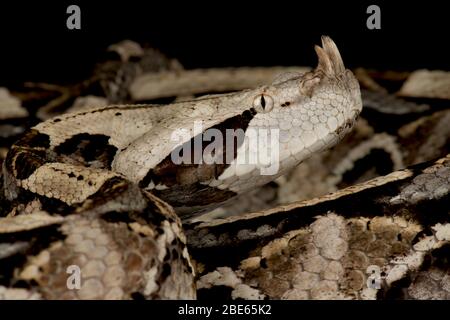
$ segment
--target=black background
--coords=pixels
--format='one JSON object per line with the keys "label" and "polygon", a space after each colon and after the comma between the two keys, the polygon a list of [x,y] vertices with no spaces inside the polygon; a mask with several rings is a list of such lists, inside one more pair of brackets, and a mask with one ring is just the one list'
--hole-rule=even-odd
{"label": "black background", "polygon": [[[417,301],[408,300],[404,301],[288,301],[214,301],[207,302],[202,301],[155,301],[0,301],[0,309],[7,314],[13,314],[16,319],[30,319],[39,314],[43,315],[47,319],[128,319],[132,318],[153,319],[195,319],[260,319],[264,320],[275,319],[297,319],[301,320],[318,319],[339,319],[344,318],[349,320],[367,318],[369,314],[373,319],[423,319],[432,318],[438,315],[445,315],[448,310],[448,301],[439,301],[435,300]],[[267,305],[271,305],[271,315],[225,315],[220,312],[212,315],[208,318],[204,316],[194,315],[183,316],[178,314],[179,307],[187,306],[203,306],[212,307],[220,311],[224,310],[224,305]]]}
{"label": "black background", "polygon": [[[274,65],[314,65],[317,61],[312,45],[320,43],[320,35],[327,34],[335,40],[348,67],[362,66],[376,69],[410,70],[419,68],[440,69],[449,69],[450,51],[448,47],[450,11],[444,6],[445,1],[393,1],[389,2],[371,1],[320,1],[316,0],[264,1],[156,1],[130,0],[118,2],[104,1],[50,1],[0,2],[0,85],[25,81],[69,82],[88,77],[95,62],[109,44],[127,38],[147,43],[180,60],[186,68],[204,67]],[[78,4],[81,9],[81,30],[67,30],[66,25],[66,7],[71,4]],[[368,30],[366,26],[367,8],[371,3],[381,6],[381,30]]]}

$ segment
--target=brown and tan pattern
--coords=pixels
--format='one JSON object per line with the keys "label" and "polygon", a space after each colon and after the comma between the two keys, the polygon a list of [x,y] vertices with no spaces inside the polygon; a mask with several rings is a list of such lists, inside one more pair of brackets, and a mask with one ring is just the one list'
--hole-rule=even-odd
{"label": "brown and tan pattern", "polygon": [[[450,216],[449,99],[448,72],[422,70],[410,73],[382,72],[358,68],[354,75],[346,69],[332,40],[324,36],[322,47],[315,47],[319,60],[317,68],[301,67],[246,68],[184,70],[176,60],[168,59],[156,50],[127,41],[109,47],[110,59],[99,64],[90,80],[71,86],[29,84],[21,91],[0,90],[0,158],[2,163],[0,212],[0,299],[207,299],[219,297],[225,299],[450,299]],[[279,175],[261,176],[257,170],[231,165],[174,165],[169,155],[178,145],[169,139],[174,130],[189,129],[200,119],[207,130],[278,128],[281,132],[282,150]],[[80,271],[81,287],[74,289],[71,285],[73,268]],[[164,106],[134,103],[176,98],[175,102]],[[401,91],[393,92],[381,85],[386,80]],[[195,99],[191,96],[224,92]],[[196,135],[192,136],[182,143],[192,144]]]}

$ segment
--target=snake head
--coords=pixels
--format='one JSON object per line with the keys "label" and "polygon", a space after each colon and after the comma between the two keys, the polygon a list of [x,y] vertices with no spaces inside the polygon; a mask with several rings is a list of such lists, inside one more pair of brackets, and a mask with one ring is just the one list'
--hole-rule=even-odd
{"label": "snake head", "polygon": [[[221,204],[239,194],[270,182],[294,167],[313,154],[336,144],[353,125],[362,106],[358,82],[350,71],[345,69],[337,47],[329,37],[322,37],[322,47],[315,47],[319,60],[318,66],[312,71],[304,73],[286,73],[276,78],[272,83],[252,89],[225,94],[212,95],[172,104],[154,113],[152,108],[148,111],[151,116],[151,127],[115,156],[112,168],[171,204],[180,215],[189,215]],[[147,128],[148,124],[139,127]]]}
{"label": "snake head", "polygon": [[254,91],[253,107],[257,112],[251,122],[249,127],[255,129],[260,128],[279,129],[279,157],[280,171],[285,172],[307,158],[314,153],[331,147],[337,143],[352,127],[362,108],[361,96],[358,82],[351,71],[345,68],[342,58],[336,45],[328,36],[322,36],[322,46],[315,47],[318,58],[318,66],[311,71],[302,74],[296,73],[288,73],[278,76],[270,85],[259,88]]}

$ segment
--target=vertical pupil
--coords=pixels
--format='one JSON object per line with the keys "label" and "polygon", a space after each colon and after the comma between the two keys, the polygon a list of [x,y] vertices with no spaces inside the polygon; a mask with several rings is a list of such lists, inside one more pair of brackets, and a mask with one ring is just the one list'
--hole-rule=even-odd
{"label": "vertical pupil", "polygon": [[263,109],[265,109],[266,103],[264,96],[265,95],[261,95],[261,105]]}

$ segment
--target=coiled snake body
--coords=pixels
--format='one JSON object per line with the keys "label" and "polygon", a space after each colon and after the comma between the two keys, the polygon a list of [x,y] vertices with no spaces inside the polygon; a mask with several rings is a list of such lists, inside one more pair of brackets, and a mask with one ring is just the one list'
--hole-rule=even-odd
{"label": "coiled snake body", "polygon": [[[58,115],[31,128],[12,145],[3,163],[4,216],[0,221],[0,298],[74,299],[133,299],[137,298],[192,299],[214,288],[226,288],[225,298],[369,298],[391,294],[391,284],[418,269],[426,254],[415,256],[409,251],[413,240],[430,251],[444,248],[449,236],[448,217],[445,213],[433,220],[433,238],[416,238],[421,228],[417,222],[420,210],[390,217],[386,206],[375,209],[384,200],[394,206],[418,196],[416,190],[402,185],[384,195],[382,189],[370,197],[366,193],[388,184],[413,182],[422,173],[407,169],[384,179],[375,180],[311,201],[231,219],[202,223],[189,223],[192,219],[223,205],[235,205],[237,197],[286,175],[301,163],[338,143],[352,129],[362,108],[360,87],[352,72],[345,69],[338,50],[330,38],[323,36],[322,47],[316,46],[319,62],[315,69],[304,73],[288,72],[277,76],[273,82],[252,89],[185,100],[165,105],[111,105]],[[248,141],[251,134],[273,130],[278,133],[276,171],[269,174],[262,174],[273,162],[242,163],[238,160],[255,151]],[[433,184],[441,211],[448,196],[447,159],[429,165],[426,173],[440,179]],[[211,155],[216,161],[194,161],[175,163],[173,155],[195,160],[195,152],[205,155],[212,133],[225,137],[228,129],[241,131],[242,136],[234,137],[231,144],[224,140],[217,144]],[[389,280],[383,280],[384,287],[365,286],[368,266],[384,267]],[[392,141],[385,135],[355,147],[351,150],[373,149],[371,143],[381,149]],[[70,267],[80,269],[81,283],[79,288],[70,287]],[[395,264],[390,261],[395,251],[405,259],[414,260]],[[362,201],[344,199],[357,194],[369,206],[364,213]],[[444,296],[446,291],[443,274],[437,281]],[[365,242],[370,248],[354,248],[351,244]],[[357,162],[357,153],[347,152]],[[365,132],[360,127],[354,136]],[[343,163],[335,168],[346,168]]]}

